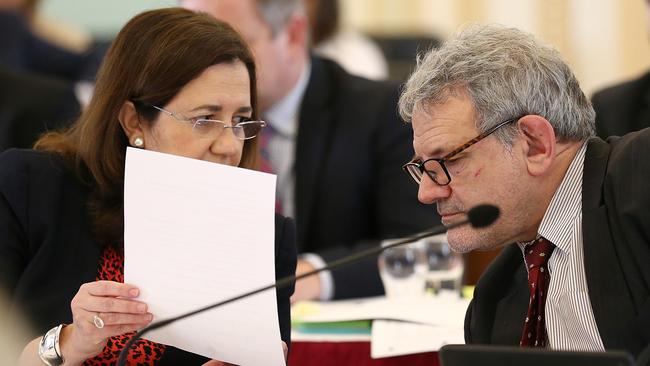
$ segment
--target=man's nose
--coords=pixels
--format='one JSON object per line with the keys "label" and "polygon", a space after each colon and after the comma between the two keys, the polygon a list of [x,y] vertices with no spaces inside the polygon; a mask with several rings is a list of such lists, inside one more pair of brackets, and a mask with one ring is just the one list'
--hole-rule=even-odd
{"label": "man's nose", "polygon": [[451,190],[448,185],[442,186],[433,181],[427,174],[424,174],[422,178],[419,186],[418,195],[418,199],[421,203],[426,204],[432,204],[437,202],[438,200],[449,197]]}

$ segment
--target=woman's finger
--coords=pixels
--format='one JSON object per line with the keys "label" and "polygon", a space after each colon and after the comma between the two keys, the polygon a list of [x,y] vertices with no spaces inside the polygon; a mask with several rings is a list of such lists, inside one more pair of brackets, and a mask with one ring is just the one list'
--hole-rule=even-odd
{"label": "woman's finger", "polygon": [[147,313],[147,304],[139,301],[111,297],[87,296],[79,299],[77,303],[78,307],[86,311],[93,313],[120,313],[143,314]]}
{"label": "woman's finger", "polygon": [[136,323],[134,324],[128,324],[114,325],[108,326],[104,328],[104,333],[106,334],[106,338],[108,338],[130,332],[137,331],[145,327],[149,323]]}
{"label": "woman's finger", "polygon": [[139,294],[139,289],[134,285],[111,281],[97,281],[83,284],[80,289],[94,296],[107,296],[129,298],[136,298]]}
{"label": "woman's finger", "polygon": [[109,326],[115,325],[132,324],[147,324],[151,322],[154,316],[150,313],[140,314],[116,313],[100,313],[102,312],[90,315],[91,317],[91,321],[94,325],[95,321],[95,315],[100,319],[101,319],[100,323],[104,325],[104,327]]}

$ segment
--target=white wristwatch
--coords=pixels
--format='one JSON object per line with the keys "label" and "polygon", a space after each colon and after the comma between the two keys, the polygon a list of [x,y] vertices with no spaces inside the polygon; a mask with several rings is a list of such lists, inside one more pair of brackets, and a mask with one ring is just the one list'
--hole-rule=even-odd
{"label": "white wristwatch", "polygon": [[40,358],[46,365],[51,366],[58,366],[63,364],[64,360],[61,354],[59,343],[59,339],[61,331],[65,324],[61,324],[49,330],[42,338],[40,342],[38,350],[38,354]]}

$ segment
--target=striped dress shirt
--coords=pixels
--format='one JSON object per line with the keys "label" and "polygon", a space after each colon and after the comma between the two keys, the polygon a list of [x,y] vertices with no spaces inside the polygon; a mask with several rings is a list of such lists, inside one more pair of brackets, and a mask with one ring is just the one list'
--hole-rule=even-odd
{"label": "striped dress shirt", "polygon": [[[603,343],[598,330],[589,296],[584,265],[582,225],[582,181],[586,144],[585,142],[572,161],[560,185],[554,195],[546,211],[539,228],[538,233],[556,246],[549,260],[550,283],[545,308],[548,339],[548,347],[561,350],[604,351]],[[524,243],[519,243],[523,256]]]}

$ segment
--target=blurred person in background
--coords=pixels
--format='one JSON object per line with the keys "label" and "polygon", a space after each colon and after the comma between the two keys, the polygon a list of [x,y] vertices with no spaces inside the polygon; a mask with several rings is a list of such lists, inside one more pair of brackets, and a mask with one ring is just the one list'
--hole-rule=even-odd
{"label": "blurred person in background", "polygon": [[76,52],[53,43],[43,38],[35,33],[28,17],[31,13],[30,7],[26,5],[28,0],[0,0],[0,48],[0,64],[15,72],[24,72],[45,75],[66,80],[73,83],[82,80],[94,80],[95,73],[103,53],[102,48],[96,52]]}
{"label": "blurred person in background", "polygon": [[67,126],[78,116],[80,108],[72,84],[63,80],[47,76],[11,71],[0,65],[0,93],[0,152],[9,148],[30,148],[42,133],[58,129]]}
{"label": "blurred person in background", "polygon": [[[206,12],[233,25],[248,42],[254,53],[259,72],[258,85],[263,118],[268,124],[261,139],[263,159],[278,176],[278,207],[283,213],[296,219],[298,249],[302,255],[298,262],[298,274],[306,272],[365,247],[379,245],[379,240],[407,235],[438,224],[440,219],[433,208],[424,206],[411,199],[417,190],[401,177],[401,163],[413,155],[409,128],[397,116],[398,85],[352,76],[333,61],[311,55],[308,45],[309,30],[307,17],[301,0],[184,0],[185,7]],[[292,301],[314,299],[327,300],[380,295],[384,292],[375,257],[359,263],[298,281]]]}
{"label": "blurred person in background", "polygon": [[[140,288],[123,283],[124,167],[126,150],[129,146],[217,163],[250,168],[256,167],[258,134],[264,123],[258,120],[255,62],[245,42],[230,26],[209,16],[178,8],[168,8],[142,13],[129,21],[115,39],[98,75],[96,91],[87,109],[69,130],[47,134],[38,141],[35,150],[9,150],[0,155],[0,289],[7,291],[12,308],[22,311],[34,330],[22,353],[20,365],[61,365],[95,365],[114,364],[123,348],[135,331],[150,323],[153,317],[146,304],[137,300]],[[143,365],[167,364],[178,365],[199,365],[209,361],[203,357],[168,346],[141,340],[129,353],[129,363]],[[294,274],[296,259],[293,221],[276,214],[275,223],[275,271],[278,278]],[[278,322],[283,342],[290,343],[289,302],[293,287],[277,291]]]}
{"label": "blurred person in background", "polygon": [[[596,132],[599,137],[606,138],[609,136],[622,136],[629,132],[636,131],[650,126],[650,70],[637,79],[631,80],[604,89],[595,93],[592,98],[593,107],[596,113]],[[645,0],[648,31],[647,31],[650,36],[650,0]]]}
{"label": "blurred person in background", "polygon": [[80,28],[54,18],[45,15],[39,10],[40,6],[43,2],[42,0],[22,0],[22,4],[21,8],[31,27],[36,35],[54,44],[77,53],[82,53],[88,51],[92,44],[93,40],[90,34],[84,30]]}
{"label": "blurred person in background", "polygon": [[388,66],[386,58],[377,44],[369,38],[354,29],[341,27],[339,0],[304,0],[310,28],[311,46],[314,53],[318,55],[335,61],[351,74],[377,80],[384,80],[388,78]]}

